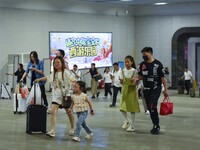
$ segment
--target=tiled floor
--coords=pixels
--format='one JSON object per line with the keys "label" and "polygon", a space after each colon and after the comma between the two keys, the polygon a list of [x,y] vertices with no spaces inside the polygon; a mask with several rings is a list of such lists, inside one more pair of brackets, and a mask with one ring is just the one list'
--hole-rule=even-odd
{"label": "tiled floor", "polygon": [[[129,150],[133,149],[138,150],[200,150],[200,97],[192,98],[185,95],[178,95],[176,91],[169,91],[171,100],[174,104],[174,114],[169,116],[160,116],[161,127],[161,131],[160,135],[151,135],[149,132],[152,126],[149,116],[144,113],[141,100],[139,100],[140,103],[141,113],[137,114],[135,119],[136,131],[131,133],[127,132],[121,128],[124,119],[118,107],[110,108],[111,99],[103,100],[103,90],[99,98],[99,99],[92,100],[95,112],[94,116],[89,115],[87,121],[88,124],[93,131],[94,135],[92,139],[88,141],[84,139],[85,131],[82,130],[81,141],[80,143],[73,142],[68,134],[69,122],[64,111],[65,110],[59,110],[57,117],[56,134],[56,138],[51,138],[41,134],[35,134],[29,135],[25,133],[26,114],[13,114],[13,100],[0,100],[0,150],[58,150],[65,150],[70,149],[77,150],[81,149],[90,150],[102,149],[115,150]],[[49,116],[48,114],[47,127],[49,130]],[[48,97],[50,98],[50,93],[48,93]],[[161,95],[160,102],[163,98]]]}

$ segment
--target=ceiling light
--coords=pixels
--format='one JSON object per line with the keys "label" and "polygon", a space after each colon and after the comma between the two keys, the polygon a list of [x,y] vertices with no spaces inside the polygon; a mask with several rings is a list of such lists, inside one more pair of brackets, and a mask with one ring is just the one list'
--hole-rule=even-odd
{"label": "ceiling light", "polygon": [[169,3],[164,2],[157,2],[159,3],[154,3],[154,5],[165,5]]}

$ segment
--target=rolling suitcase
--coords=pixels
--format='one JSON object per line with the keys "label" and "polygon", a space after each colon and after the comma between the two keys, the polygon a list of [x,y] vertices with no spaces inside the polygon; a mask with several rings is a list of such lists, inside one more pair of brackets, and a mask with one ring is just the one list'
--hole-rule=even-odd
{"label": "rolling suitcase", "polygon": [[13,94],[13,103],[14,113],[15,115],[18,111],[18,113],[22,113],[26,112],[26,99],[22,99],[21,94]]}
{"label": "rolling suitcase", "polygon": [[4,99],[11,99],[11,88],[9,84],[10,83],[2,83],[1,86],[1,98]]}
{"label": "rolling suitcase", "polygon": [[46,106],[42,105],[42,102],[41,105],[35,105],[36,104],[35,93],[36,89],[35,91],[35,85],[34,87],[34,105],[30,105],[28,106],[27,111],[26,128],[26,133],[28,134],[32,134],[32,132],[39,132],[46,133],[46,118],[47,110]]}
{"label": "rolling suitcase", "polygon": [[195,89],[191,88],[190,91],[190,97],[195,97]]}

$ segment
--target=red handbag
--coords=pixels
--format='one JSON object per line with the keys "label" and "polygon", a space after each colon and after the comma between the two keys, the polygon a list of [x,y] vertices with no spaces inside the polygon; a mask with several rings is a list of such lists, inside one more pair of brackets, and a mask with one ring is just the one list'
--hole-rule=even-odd
{"label": "red handbag", "polygon": [[173,103],[171,102],[170,101],[169,97],[165,97],[163,101],[160,106],[160,115],[166,115],[173,114]]}

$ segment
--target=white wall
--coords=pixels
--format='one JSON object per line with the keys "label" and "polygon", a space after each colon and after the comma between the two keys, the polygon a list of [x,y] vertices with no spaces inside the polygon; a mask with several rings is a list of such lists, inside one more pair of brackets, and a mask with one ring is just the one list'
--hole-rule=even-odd
{"label": "white wall", "polygon": [[48,38],[49,31],[64,31],[97,32],[113,32],[113,51],[114,55],[113,59],[114,61],[123,60],[125,56],[129,54],[133,55],[133,50],[135,46],[134,31],[135,27],[134,22],[134,18],[126,16],[122,16],[100,15],[96,15],[67,13],[44,11],[24,10],[0,8],[0,49],[1,53],[0,66],[0,81],[3,82],[5,81],[5,72],[7,72],[7,60],[8,54],[19,53],[24,53],[29,52],[35,50],[38,52],[40,59],[49,57],[49,36]]}
{"label": "white wall", "polygon": [[135,42],[137,53],[137,62],[139,62],[142,60],[140,52],[143,47],[147,46],[151,46],[154,50],[154,57],[161,61],[163,64],[163,66],[168,66],[171,71],[171,44],[172,38],[175,32],[179,29],[183,27],[200,27],[200,15],[178,15],[172,16],[174,15],[170,16],[153,16],[135,17]]}

